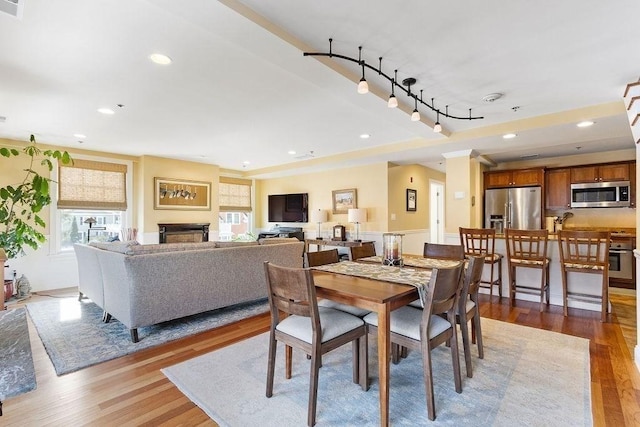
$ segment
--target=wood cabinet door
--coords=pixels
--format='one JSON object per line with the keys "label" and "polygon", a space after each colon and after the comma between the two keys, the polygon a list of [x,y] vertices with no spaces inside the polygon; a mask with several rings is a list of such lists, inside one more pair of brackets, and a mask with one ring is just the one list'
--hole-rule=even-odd
{"label": "wood cabinet door", "polygon": [[527,186],[542,185],[543,169],[525,169],[523,170],[512,170],[512,185],[517,186]]}
{"label": "wood cabinet door", "polygon": [[499,188],[506,187],[510,186],[511,180],[511,171],[499,171],[495,172],[486,172],[484,177],[485,179],[485,188]]}
{"label": "wood cabinet door", "polygon": [[601,181],[625,181],[629,180],[629,163],[624,163],[620,164],[616,164],[600,165],[599,177]]}
{"label": "wood cabinet door", "polygon": [[598,170],[598,166],[585,166],[583,167],[575,167],[571,168],[571,183],[582,183],[595,182],[599,181]]}
{"label": "wood cabinet door", "polygon": [[636,162],[634,161],[629,163],[629,170],[630,192],[630,201],[631,207],[636,207]]}
{"label": "wood cabinet door", "polygon": [[546,182],[545,191],[546,195],[545,206],[546,210],[558,210],[570,208],[571,198],[571,193],[570,189],[571,179],[571,169],[567,168],[555,169],[547,170],[545,176]]}

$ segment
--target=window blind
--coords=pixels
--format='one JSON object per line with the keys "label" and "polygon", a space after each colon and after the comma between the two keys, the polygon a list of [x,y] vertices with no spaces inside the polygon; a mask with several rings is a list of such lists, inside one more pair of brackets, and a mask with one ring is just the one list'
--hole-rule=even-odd
{"label": "window blind", "polygon": [[251,180],[226,177],[219,177],[219,210],[223,212],[228,211],[252,212],[251,199],[251,190],[252,184]]}
{"label": "window blind", "polygon": [[62,209],[98,209],[127,210],[126,189],[126,181],[127,165],[76,159],[73,165],[59,165],[58,174],[58,197],[57,208]]}

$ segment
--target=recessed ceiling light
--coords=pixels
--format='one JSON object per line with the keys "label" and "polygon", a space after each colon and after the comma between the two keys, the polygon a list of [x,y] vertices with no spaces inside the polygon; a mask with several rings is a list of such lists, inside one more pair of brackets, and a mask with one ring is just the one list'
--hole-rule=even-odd
{"label": "recessed ceiling light", "polygon": [[172,63],[172,59],[169,57],[165,55],[157,53],[156,53],[149,55],[149,59],[153,62],[160,65],[167,65]]}
{"label": "recessed ceiling light", "polygon": [[297,152],[293,150],[289,150],[288,153],[290,155],[295,155],[296,153]]}
{"label": "recessed ceiling light", "polygon": [[361,134],[360,137],[362,139],[366,139],[370,138],[370,134]]}
{"label": "recessed ceiling light", "polygon": [[593,125],[595,123],[592,121],[583,121],[579,123],[578,122],[577,127],[588,127]]}
{"label": "recessed ceiling light", "polygon": [[114,113],[115,112],[111,109],[107,108],[99,108],[97,111],[103,114],[109,115],[113,115]]}
{"label": "recessed ceiling light", "polygon": [[243,161],[243,164],[246,165],[250,164],[250,161]]}
{"label": "recessed ceiling light", "polygon": [[512,139],[516,137],[518,135],[514,133],[509,133],[502,136],[504,137],[502,138],[507,139]]}
{"label": "recessed ceiling light", "polygon": [[77,134],[72,135],[76,138],[85,139],[86,137],[86,135],[77,133]]}

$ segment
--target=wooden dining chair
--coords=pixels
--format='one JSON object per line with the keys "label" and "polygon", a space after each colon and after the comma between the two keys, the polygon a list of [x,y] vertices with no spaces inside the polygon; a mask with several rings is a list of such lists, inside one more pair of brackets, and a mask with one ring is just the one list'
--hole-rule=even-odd
{"label": "wooden dining chair", "polygon": [[[544,310],[545,295],[547,307],[549,305],[550,299],[549,285],[550,281],[550,266],[551,260],[547,255],[548,233],[547,229],[535,230],[527,230],[505,229],[505,235],[509,273],[509,295],[510,305],[514,305],[517,292],[536,295],[540,296],[540,313]],[[517,282],[517,268],[523,268],[536,269],[540,270],[541,278],[538,285],[524,284]]]}
{"label": "wooden dining chair", "polygon": [[451,260],[464,260],[465,256],[464,249],[461,245],[439,244],[426,242],[428,243],[424,243],[423,255],[425,258],[429,258]]}
{"label": "wooden dining chair", "polygon": [[304,265],[307,267],[312,267],[334,263],[340,262],[339,254],[337,249],[330,249],[332,250],[327,250],[312,252],[304,252]]}
{"label": "wooden dining chair", "polygon": [[[428,285],[423,309],[405,306],[391,312],[390,326],[392,343],[412,349],[421,351],[422,356],[427,402],[428,418],[433,421],[436,417],[431,354],[432,349],[444,343],[450,343],[455,389],[457,393],[462,393],[462,385],[456,327],[456,307],[461,285],[461,276],[464,264],[460,262],[456,267],[432,270],[431,278]],[[369,333],[377,333],[378,318],[377,313],[373,312],[364,317]],[[444,313],[446,317],[439,316]]]}
{"label": "wooden dining chair", "polygon": [[[573,299],[586,302],[595,302],[601,304],[601,321],[606,323],[608,310],[609,260],[608,254],[610,242],[610,231],[598,231],[562,230],[558,232],[558,237],[563,294],[563,306],[564,316],[568,316],[568,300]],[[599,294],[570,291],[568,280],[568,273],[578,273],[597,274],[602,276],[601,289]]]}
{"label": "wooden dining chair", "polygon": [[[502,295],[502,263],[503,255],[495,252],[495,229],[490,228],[486,229],[478,228],[466,228],[460,227],[459,230],[461,244],[464,249],[466,257],[477,256],[481,255],[485,257],[485,266],[489,264],[489,279],[481,281],[481,287],[488,288],[490,296],[492,299],[494,286],[498,286],[498,294],[501,299]],[[497,277],[494,279],[494,274],[497,270]]]}
{"label": "wooden dining chair", "polygon": [[[310,376],[307,425],[311,426],[315,425],[319,368],[322,361],[322,355],[347,343],[354,342],[353,353],[354,373],[359,372],[354,382],[360,384],[363,390],[368,390],[367,329],[362,319],[344,312],[324,307],[317,307],[314,279],[309,269],[281,267],[266,262],[264,263],[271,317],[267,378],[266,387],[266,396],[270,398],[273,394],[277,341],[284,342],[286,351],[285,374],[287,379],[291,378],[292,358],[291,347],[299,349],[311,356]],[[282,317],[281,312],[287,316]]]}
{"label": "wooden dining chair", "polygon": [[[479,303],[478,299],[484,264],[484,256],[474,256],[469,259],[464,277],[461,291],[456,310],[456,321],[460,325],[464,352],[467,377],[471,378],[473,375],[471,355],[471,343],[477,343],[478,355],[480,359],[484,358],[480,316],[479,311]],[[468,322],[472,320],[471,327],[471,341],[469,338]]]}
{"label": "wooden dining chair", "polygon": [[360,246],[350,247],[350,257],[349,257],[351,261],[355,261],[358,259],[377,255],[375,247],[374,242],[365,242]]}

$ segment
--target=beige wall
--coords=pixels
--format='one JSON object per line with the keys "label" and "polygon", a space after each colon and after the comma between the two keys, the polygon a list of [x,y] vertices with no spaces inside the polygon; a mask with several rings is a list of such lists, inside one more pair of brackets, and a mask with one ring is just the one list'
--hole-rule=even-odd
{"label": "beige wall", "polygon": [[[421,230],[430,228],[430,179],[436,180],[444,183],[446,178],[444,173],[419,165],[401,165],[389,164],[388,173],[388,209],[389,213],[388,224],[388,231]],[[416,212],[407,212],[406,207],[406,189],[415,189],[417,193],[417,201]]]}
{"label": "beige wall", "polygon": [[[270,194],[277,194],[307,192],[309,196],[309,211],[320,209],[328,211],[328,223],[322,224],[322,232],[326,238],[330,230],[335,224],[341,224],[345,226],[348,232],[356,232],[353,224],[347,223],[347,214],[332,214],[332,190],[356,188],[357,192],[357,208],[366,208],[368,219],[366,223],[360,225],[360,232],[365,233],[369,231],[386,231],[388,211],[387,204],[388,179],[387,172],[387,163],[380,163],[371,165],[313,173],[296,175],[295,177],[288,177],[260,180],[256,180],[256,195],[255,228],[268,229],[276,224],[268,223],[267,201]],[[286,226],[300,226],[315,236],[318,224],[310,223],[293,223],[279,224]]]}
{"label": "beige wall", "polygon": [[[137,222],[141,233],[158,233],[158,223],[210,223],[210,230],[218,230],[218,193],[219,167],[214,165],[183,161],[143,155],[140,159],[139,185],[135,190],[141,207]],[[211,210],[154,210],[154,181],[156,177],[163,178],[205,181],[212,184],[211,193]]]}
{"label": "beige wall", "polygon": [[482,227],[482,208],[483,186],[482,174],[483,168],[476,159],[471,158],[470,155],[460,155],[452,157],[448,157],[446,161],[446,168],[448,172],[446,176],[446,233],[458,233],[458,227]]}

